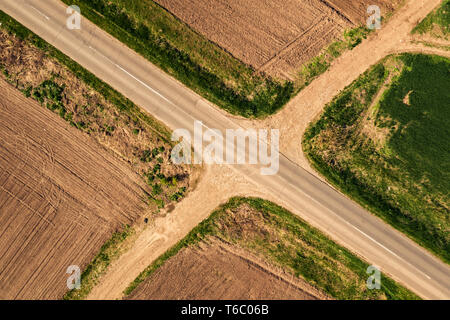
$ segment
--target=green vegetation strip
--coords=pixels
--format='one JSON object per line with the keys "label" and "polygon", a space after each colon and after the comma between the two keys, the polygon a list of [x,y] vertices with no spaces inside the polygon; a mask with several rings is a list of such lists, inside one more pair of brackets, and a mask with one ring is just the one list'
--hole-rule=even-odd
{"label": "green vegetation strip", "polygon": [[89,265],[86,267],[81,275],[80,283],[81,285],[80,289],[72,289],[65,294],[63,298],[65,300],[80,300],[85,299],[96,284],[101,274],[105,272],[113,259],[117,258],[121,251],[120,247],[128,237],[134,234],[134,230],[129,226],[125,226],[123,231],[114,233],[112,237],[102,246],[99,252]]}
{"label": "green vegetation strip", "polygon": [[303,148],[314,167],[334,185],[368,209],[434,253],[446,262],[450,263],[450,200],[448,191],[450,187],[450,148],[447,140],[450,135],[450,60],[443,57],[413,54],[388,57],[362,75],[326,106],[321,118],[310,126],[304,135]]}
{"label": "green vegetation strip", "polygon": [[[192,31],[162,8],[152,1],[82,0],[62,0],[69,5],[78,5],[83,15],[116,38],[195,91],[209,100],[232,113],[248,117],[255,117],[270,114],[281,108],[290,98],[293,92],[293,84],[289,82],[281,83],[277,81],[259,76],[246,66]],[[194,58],[180,43],[182,39],[188,41],[199,41],[198,45],[202,50],[202,60],[214,60],[215,64],[221,57],[228,63],[220,63],[223,74],[216,72],[206,63],[199,63],[200,57]],[[227,80],[242,80],[239,87],[233,87],[226,84]],[[234,72],[230,79],[229,72]],[[231,67],[231,71],[224,71]],[[253,93],[253,98],[248,97]]]}
{"label": "green vegetation strip", "polygon": [[412,33],[418,33],[420,34],[431,33],[436,36],[434,28],[438,28],[439,30],[445,38],[450,34],[450,0],[444,0],[440,6],[435,10],[431,13],[423,20],[413,29]]}
{"label": "green vegetation strip", "polygon": [[[234,244],[256,254],[306,280],[311,284],[338,299],[418,299],[418,297],[391,279],[383,275],[380,290],[369,290],[366,286],[367,275],[366,270],[369,265],[344,248],[338,245],[316,229],[283,208],[268,201],[256,198],[246,198],[236,197],[216,210],[205,220],[196,227],[183,239],[147,267],[123,293],[128,296],[136,287],[157,270],[170,258],[174,256],[183,248],[196,245],[201,241],[213,236]],[[250,213],[246,220],[252,220],[250,230],[243,230],[244,221],[240,222],[235,220],[239,210],[246,206],[255,211]]]}
{"label": "green vegetation strip", "polygon": [[341,40],[334,41],[317,56],[311,59],[303,65],[297,76],[297,80],[295,82],[296,93],[307,86],[317,77],[327,71],[333,61],[340,56],[347,50],[351,50],[361,43],[372,31],[364,27],[356,27],[356,28],[345,31]]}
{"label": "green vegetation strip", "polygon": [[345,50],[353,48],[365,38],[369,31],[364,28],[356,28],[345,33],[344,40],[335,42],[318,57],[305,64],[294,82],[274,79],[255,70],[237,59],[201,35],[194,31],[187,25],[151,0],[62,0],[69,5],[78,5],[85,17],[178,80],[202,96],[231,113],[247,117],[263,117],[274,113],[284,105],[300,90],[311,82],[314,78],[327,70],[332,60]]}
{"label": "green vegetation strip", "polygon": [[47,55],[57,60],[63,65],[67,67],[77,77],[98,92],[107,100],[114,104],[121,112],[127,112],[132,118],[136,118],[145,122],[155,129],[155,134],[159,135],[162,140],[171,144],[170,138],[171,134],[167,128],[156,120],[140,110],[135,104],[104,82],[57,49],[25,27],[4,12],[0,10],[0,19],[1,27],[10,33],[40,49]]}

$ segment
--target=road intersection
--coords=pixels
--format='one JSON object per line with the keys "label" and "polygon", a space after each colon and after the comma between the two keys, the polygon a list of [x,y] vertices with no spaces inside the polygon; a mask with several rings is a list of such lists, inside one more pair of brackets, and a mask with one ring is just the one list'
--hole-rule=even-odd
{"label": "road intersection", "polygon": [[[260,175],[260,165],[232,165],[233,170],[269,192],[283,204],[291,208],[304,219],[325,232],[331,237],[371,263],[381,267],[382,271],[388,274],[424,298],[433,299],[450,299],[450,267],[412,241],[313,175],[282,153],[279,160],[279,172],[272,176]],[[66,6],[61,2],[55,0],[33,1],[1,0],[0,9],[14,18],[97,76],[172,129],[184,128],[193,132],[194,120],[200,120],[207,127],[221,130],[241,128],[239,122],[205,100],[163,72],[139,55],[83,18],[81,30],[70,30],[66,28]]]}

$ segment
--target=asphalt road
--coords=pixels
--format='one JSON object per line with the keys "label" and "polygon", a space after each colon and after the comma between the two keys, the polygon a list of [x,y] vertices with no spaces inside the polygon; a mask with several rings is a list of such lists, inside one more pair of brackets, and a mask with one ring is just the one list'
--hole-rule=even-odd
{"label": "asphalt road", "polygon": [[[7,13],[126,96],[141,107],[173,129],[184,128],[192,131],[194,120],[201,120],[206,127],[222,130],[240,127],[230,117],[154,66],[149,62],[86,20],[82,20],[81,30],[70,30],[66,28],[66,5],[56,0],[0,0],[0,9]],[[450,299],[450,270],[449,266],[433,256],[409,239],[282,155],[280,155],[280,171],[275,176],[264,176],[260,174],[260,168],[255,165],[247,165],[233,166],[235,170],[267,189],[291,207],[296,208],[303,218],[326,233],[332,238],[367,260],[424,298],[431,299]]]}

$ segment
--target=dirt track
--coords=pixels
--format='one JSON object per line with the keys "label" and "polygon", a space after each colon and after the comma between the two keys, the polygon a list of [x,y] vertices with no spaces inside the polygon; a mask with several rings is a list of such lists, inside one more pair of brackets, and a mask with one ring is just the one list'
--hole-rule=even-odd
{"label": "dirt track", "polygon": [[60,299],[66,291],[67,266],[77,265],[83,270],[114,230],[131,223],[144,212],[146,207],[143,201],[142,179],[130,171],[127,165],[117,160],[91,139],[70,126],[63,120],[31,99],[26,99],[19,91],[0,79],[0,177],[0,299]]}
{"label": "dirt track", "polygon": [[266,195],[255,186],[227,166],[213,167],[207,167],[195,190],[190,192],[176,207],[174,211],[168,213],[166,217],[159,217],[141,233],[130,250],[120,256],[118,260],[112,263],[106,274],[100,279],[100,283],[94,288],[87,299],[116,299],[122,297],[123,291],[140,273],[144,269],[162,254],[181,239],[201,221],[209,216],[218,205],[227,201],[230,197],[238,195],[246,196],[251,195],[262,196]]}
{"label": "dirt track", "polygon": [[257,257],[250,255],[245,251],[236,247],[211,238],[207,243],[201,243],[199,248],[193,247],[182,249],[179,253],[169,260],[154,274],[145,280],[128,298],[133,299],[224,299],[228,300],[241,299],[263,300],[270,299],[289,299],[306,300],[327,299],[327,296],[301,279],[295,278],[274,267],[269,265]]}

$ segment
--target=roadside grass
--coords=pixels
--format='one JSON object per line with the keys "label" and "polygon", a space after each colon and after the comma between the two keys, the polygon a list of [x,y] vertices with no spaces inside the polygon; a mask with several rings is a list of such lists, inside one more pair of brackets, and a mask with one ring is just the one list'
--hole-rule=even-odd
{"label": "roadside grass", "polygon": [[[363,261],[346,249],[338,245],[318,230],[310,226],[301,219],[278,205],[262,199],[235,197],[220,207],[196,227],[183,239],[162,255],[143,271],[130,285],[123,293],[127,296],[142,282],[149,277],[169,259],[177,254],[180,250],[189,246],[195,246],[212,236],[233,244],[245,249],[280,267],[298,277],[302,277],[315,287],[338,299],[418,299],[417,296],[383,274],[381,281],[382,285],[380,290],[370,290],[365,286],[368,275],[366,271],[369,264]],[[241,210],[249,213],[243,214]]]}
{"label": "roadside grass", "polygon": [[294,82],[272,78],[253,69],[198,33],[153,1],[147,0],[62,0],[69,5],[78,5],[85,17],[197,93],[230,113],[251,118],[261,118],[277,112],[295,95],[316,77],[327,70],[331,61],[347,49],[351,49],[358,44],[366,37],[368,30],[360,27],[346,31],[343,39],[332,44],[329,52],[324,51],[319,57],[306,63]]}
{"label": "roadside grass", "polygon": [[81,300],[86,298],[96,284],[101,275],[105,272],[112,261],[120,255],[122,247],[126,239],[135,234],[135,230],[128,225],[123,227],[123,231],[115,232],[111,237],[101,248],[99,252],[95,257],[88,265],[81,274],[80,289],[74,288],[66,293],[63,298],[65,300]]}
{"label": "roadside grass", "polygon": [[442,4],[435,10],[431,13],[416,26],[412,31],[413,35],[414,33],[423,34],[428,33],[433,36],[438,38],[442,37],[447,39],[450,32],[450,0],[443,0]]}
{"label": "roadside grass", "polygon": [[153,128],[155,133],[166,143],[171,143],[170,137],[171,133],[165,126],[153,118],[143,112],[132,102],[117,91],[101,80],[67,56],[15,20],[5,13],[0,10],[0,22],[2,27],[10,33],[40,49],[48,56],[54,58],[71,71],[77,77],[101,94],[107,100],[117,107],[119,111],[128,113],[134,119],[138,119],[145,122]]}
{"label": "roadside grass", "polygon": [[70,5],[74,4],[79,6],[83,15],[88,19],[162,69],[199,94],[233,114],[237,114],[247,117],[257,117],[271,114],[282,107],[290,98],[293,92],[293,85],[290,81],[283,82],[262,76],[192,30],[161,7],[152,1],[92,0],[63,0],[66,4]]}
{"label": "roadside grass", "polygon": [[351,50],[361,43],[372,31],[364,27],[356,27],[358,28],[351,29],[344,32],[342,39],[333,42],[321,51],[322,52],[305,63],[297,74],[294,83],[295,92],[297,93],[307,86],[316,78],[328,70],[332,62],[346,51]]}
{"label": "roadside grass", "polygon": [[[320,119],[310,125],[303,138],[303,149],[314,167],[330,182],[349,196],[446,262],[450,263],[450,200],[448,192],[450,188],[450,147],[447,140],[450,135],[450,76],[450,60],[443,57],[414,54],[403,54],[388,57],[367,71],[344,90],[327,105]],[[388,88],[385,88],[385,81],[389,81]],[[379,101],[373,101],[380,95]]]}

